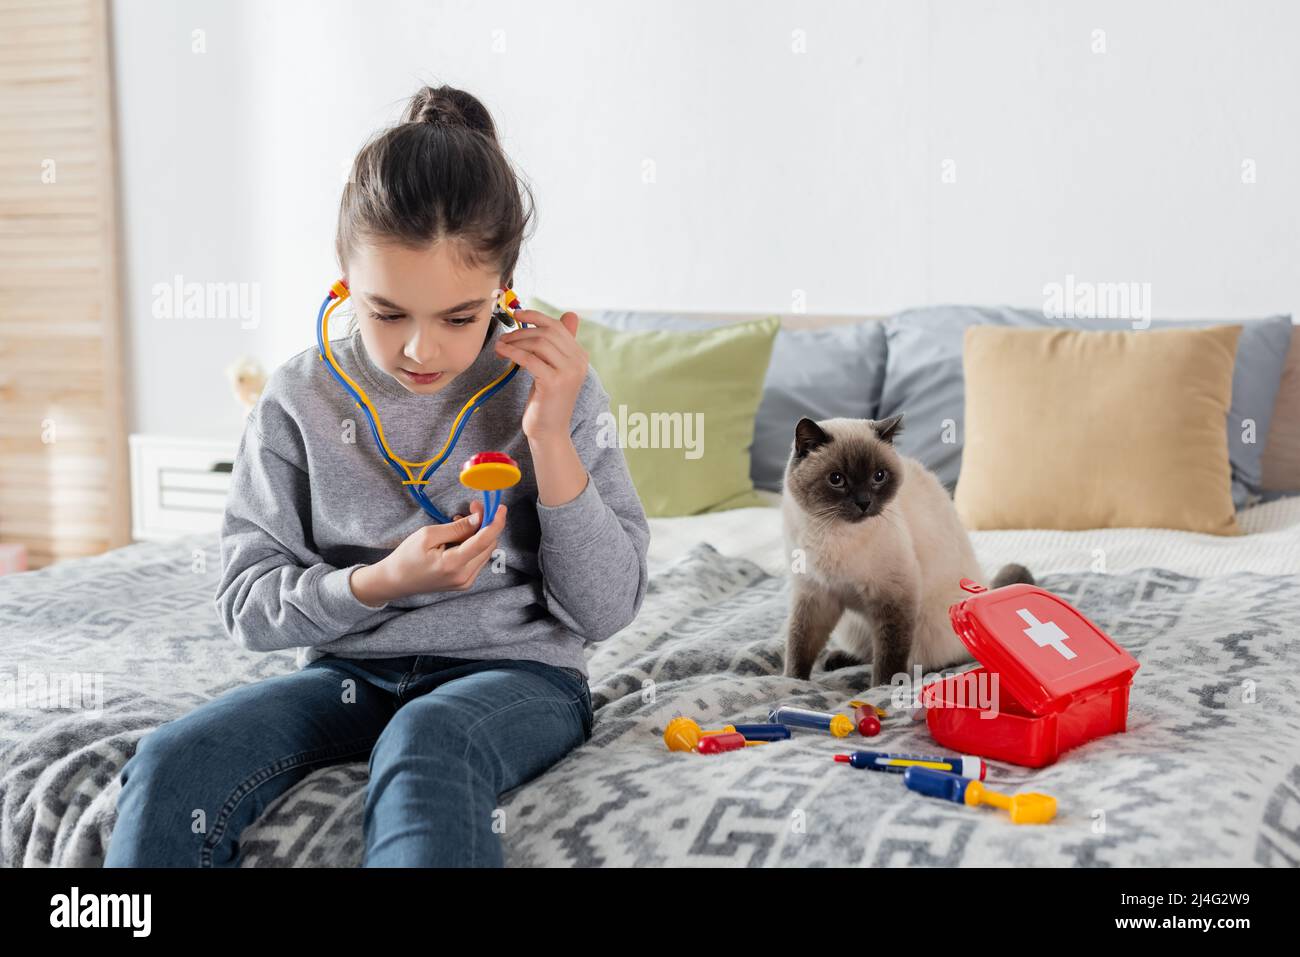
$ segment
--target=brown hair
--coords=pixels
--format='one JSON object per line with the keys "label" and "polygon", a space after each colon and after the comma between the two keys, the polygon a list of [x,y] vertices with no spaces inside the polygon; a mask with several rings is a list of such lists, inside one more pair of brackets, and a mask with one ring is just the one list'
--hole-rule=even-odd
{"label": "brown hair", "polygon": [[[442,239],[465,266],[496,268],[504,288],[510,283],[534,213],[532,191],[516,172],[498,142],[495,125],[486,107],[473,94],[444,85],[434,89],[425,85],[411,97],[399,123],[372,136],[355,158],[340,204],[336,236],[336,254],[342,272],[358,242],[374,241],[421,249]],[[507,322],[504,313],[493,310],[500,322]]]}

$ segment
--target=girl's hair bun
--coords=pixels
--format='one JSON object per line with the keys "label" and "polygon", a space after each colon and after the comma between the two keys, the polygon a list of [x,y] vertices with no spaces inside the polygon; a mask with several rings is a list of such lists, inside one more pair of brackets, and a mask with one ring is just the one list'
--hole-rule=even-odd
{"label": "girl's hair bun", "polygon": [[529,187],[505,155],[488,109],[473,94],[449,86],[422,87],[406,102],[401,121],[372,135],[356,156],[342,192],[335,243],[340,271],[346,275],[356,249],[363,243],[388,243],[419,250],[443,241],[465,265],[493,269],[502,284],[510,285],[533,215],[533,198]]}
{"label": "girl's hair bun", "polygon": [[466,91],[444,85],[437,88],[424,86],[411,97],[402,119],[403,123],[421,123],[444,128],[466,128],[480,133],[492,140],[496,140],[496,131],[489,112],[478,99]]}

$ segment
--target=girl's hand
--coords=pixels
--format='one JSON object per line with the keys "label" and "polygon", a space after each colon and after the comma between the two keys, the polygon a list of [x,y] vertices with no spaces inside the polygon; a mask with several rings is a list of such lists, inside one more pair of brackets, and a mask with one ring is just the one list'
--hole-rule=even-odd
{"label": "girl's hand", "polygon": [[587,373],[589,355],[576,340],[579,318],[576,313],[567,312],[558,320],[534,310],[516,310],[515,320],[534,324],[529,328],[513,331],[500,336],[495,345],[497,354],[516,363],[531,374],[533,381],[522,422],[522,429],[528,440],[537,441],[552,437],[569,437],[576,400]]}
{"label": "girl's hand", "polygon": [[[507,508],[503,503],[498,506],[493,522],[484,528],[479,528],[483,512],[482,501],[473,501],[471,505],[472,517],[457,516],[452,523],[425,525],[402,541],[392,552],[373,567],[382,584],[364,603],[375,605],[401,597],[431,592],[466,590],[472,587],[481,569],[491,558],[505,523]],[[359,569],[352,577],[356,578],[364,569]]]}

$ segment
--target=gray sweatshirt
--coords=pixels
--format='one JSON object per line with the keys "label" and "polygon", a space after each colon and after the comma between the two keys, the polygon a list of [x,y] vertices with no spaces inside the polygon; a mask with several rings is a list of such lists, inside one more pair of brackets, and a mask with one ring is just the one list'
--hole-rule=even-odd
{"label": "gray sweatshirt", "polygon": [[[429,499],[446,517],[470,513],[470,502],[483,496],[459,483],[462,462],[479,451],[505,451],[520,465],[522,480],[501,494],[509,513],[495,553],[468,590],[417,594],[370,608],[351,591],[350,575],[363,564],[376,563],[418,528],[436,521],[416,504],[375,445],[368,421],[312,346],[275,369],[250,415],[236,455],[221,531],[221,576],[214,600],[228,632],[242,647],[262,651],[296,648],[298,668],[322,656],[387,657],[426,654],[475,659],[531,659],[587,673],[583,644],[606,639],[634,620],[646,593],[649,526],[618,443],[597,441],[598,418],[610,401],[593,368],[589,369],[572,414],[572,439],[589,479],[576,499],[550,508],[540,503],[529,445],[519,426],[533,378],[524,368],[472,415],[452,452],[425,486]],[[491,347],[503,329],[493,321],[489,341],[473,364],[435,395],[414,395],[372,362],[358,334],[330,343],[339,366],[364,389],[378,411],[384,436],[395,455],[411,461],[428,461],[441,449],[455,416],[471,396],[510,366]]]}

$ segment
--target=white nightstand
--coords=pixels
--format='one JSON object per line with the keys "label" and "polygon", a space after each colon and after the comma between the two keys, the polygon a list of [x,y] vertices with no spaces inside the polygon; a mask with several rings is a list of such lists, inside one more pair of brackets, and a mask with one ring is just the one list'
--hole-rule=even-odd
{"label": "white nightstand", "polygon": [[219,531],[238,441],[196,440],[162,436],[133,434],[129,438],[132,499],[132,535],[138,541],[165,540],[196,532]]}

